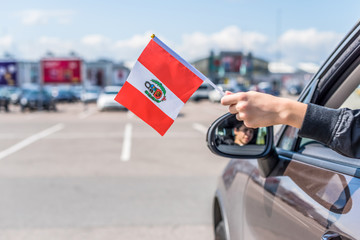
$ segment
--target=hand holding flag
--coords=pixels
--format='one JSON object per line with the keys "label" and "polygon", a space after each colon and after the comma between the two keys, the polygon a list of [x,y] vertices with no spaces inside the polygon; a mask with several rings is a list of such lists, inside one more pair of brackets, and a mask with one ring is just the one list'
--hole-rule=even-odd
{"label": "hand holding flag", "polygon": [[129,75],[127,80],[115,98],[115,100],[124,106],[152,127],[163,136],[173,123],[185,103],[205,80],[224,95],[223,92],[201,73],[153,35],[149,43],[141,54]]}

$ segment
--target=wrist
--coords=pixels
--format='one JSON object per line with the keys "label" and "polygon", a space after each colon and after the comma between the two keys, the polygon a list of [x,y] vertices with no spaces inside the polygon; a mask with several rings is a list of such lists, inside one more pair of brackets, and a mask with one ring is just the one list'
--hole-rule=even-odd
{"label": "wrist", "polygon": [[282,103],[282,112],[278,115],[282,117],[281,118],[282,124],[284,124],[292,126],[297,128],[301,128],[306,112],[307,108],[307,104],[306,104],[288,99]]}

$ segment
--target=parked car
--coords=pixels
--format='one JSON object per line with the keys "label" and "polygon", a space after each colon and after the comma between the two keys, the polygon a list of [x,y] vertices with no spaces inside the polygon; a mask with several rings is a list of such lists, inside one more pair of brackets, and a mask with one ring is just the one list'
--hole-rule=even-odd
{"label": "parked car", "polygon": [[208,83],[204,82],[193,94],[190,98],[190,100],[197,101],[205,99],[208,99],[209,95],[209,93],[212,88]]}
{"label": "parked car", "polygon": [[3,108],[7,112],[9,111],[10,97],[10,92],[7,87],[0,87],[0,109]]}
{"label": "parked car", "polygon": [[97,107],[99,111],[110,110],[122,110],[127,109],[122,105],[120,104],[116,101],[114,99],[120,90],[121,88],[121,86],[106,86],[103,90],[101,94],[99,96],[97,100]]}
{"label": "parked car", "polygon": [[20,87],[16,89],[12,94],[11,92],[11,103],[15,105],[19,105],[20,104],[20,100],[24,94],[25,96],[25,94],[30,91],[37,90],[40,88],[37,86],[33,86],[29,87]]}
{"label": "parked car", "polygon": [[64,88],[60,88],[57,93],[55,97],[54,97],[57,102],[65,102],[69,103],[74,102],[76,101],[76,97],[70,89]]}
{"label": "parked car", "polygon": [[293,83],[289,84],[286,88],[286,89],[288,93],[288,94],[293,95],[299,95],[301,93],[302,89],[303,89],[301,85],[296,83]]}
{"label": "parked car", "polygon": [[63,103],[71,103],[77,101],[77,98],[72,90],[71,86],[49,86],[45,88],[54,99],[56,102]]}
{"label": "parked car", "polygon": [[81,101],[85,103],[95,103],[97,100],[101,92],[101,88],[97,86],[91,86],[89,87],[85,87],[81,95]]}
{"label": "parked car", "polygon": [[279,87],[278,89],[278,84],[275,82],[261,82],[257,84],[252,86],[250,89],[252,91],[256,91],[269,94],[276,96],[279,96],[280,94]]}
{"label": "parked car", "polygon": [[[242,146],[227,144],[226,139],[232,137],[231,130],[237,121],[234,116],[228,113],[216,120],[208,130],[207,139],[208,146],[213,153],[231,159],[219,179],[218,186],[214,196],[213,213],[213,228],[216,240],[259,239],[290,239],[294,240],[313,239],[360,239],[360,230],[358,222],[360,215],[360,160],[343,156],[324,145],[311,139],[299,137],[297,128],[289,126],[280,126],[275,136],[273,127],[255,129],[254,143]],[[360,102],[355,93],[360,83],[360,21],[333,52],[318,72],[304,89],[301,94],[298,101],[317,104],[332,108],[345,108],[360,109]]]}
{"label": "parked car", "polygon": [[81,94],[83,90],[83,86],[81,85],[74,85],[70,87],[70,92],[71,90],[73,97],[74,95],[75,101],[80,101],[81,99]]}
{"label": "parked car", "polygon": [[5,86],[0,88],[5,88],[7,91],[10,98],[10,103],[15,104],[18,102],[19,98],[19,97],[21,93],[22,92],[20,87],[14,86]]}
{"label": "parked car", "polygon": [[48,92],[44,90],[29,89],[21,96],[20,103],[21,111],[25,111],[26,109],[33,110],[42,110],[44,109],[49,111],[50,110],[56,111],[57,110],[55,101],[53,97]]}

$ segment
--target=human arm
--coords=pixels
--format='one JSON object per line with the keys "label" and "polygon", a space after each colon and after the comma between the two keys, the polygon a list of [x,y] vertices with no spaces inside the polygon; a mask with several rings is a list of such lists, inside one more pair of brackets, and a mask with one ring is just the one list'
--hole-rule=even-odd
{"label": "human arm", "polygon": [[222,98],[221,104],[229,106],[229,112],[235,114],[239,120],[243,120],[246,126],[255,128],[281,124],[289,125],[300,129],[299,135],[303,137],[307,137],[318,141],[327,145],[332,149],[346,156],[356,158],[360,158],[360,110],[340,109],[332,109],[312,104],[306,104],[287,99],[256,92],[243,92],[234,94],[227,92],[227,95]]}
{"label": "human arm", "polygon": [[254,128],[263,127],[280,124],[288,125],[300,128],[306,113],[307,105],[303,103],[284,98],[277,97],[267,94],[250,91],[248,92],[244,92],[234,93],[226,92],[226,95],[221,99],[221,103],[226,106],[229,106],[229,113],[236,114],[237,120],[242,120],[247,127]]}
{"label": "human arm", "polygon": [[324,107],[313,104],[308,104],[308,106],[304,121],[299,133],[300,137],[305,137],[313,139],[325,144],[337,152],[346,156],[354,158],[360,158],[360,110],[351,110],[346,108],[334,109]]}

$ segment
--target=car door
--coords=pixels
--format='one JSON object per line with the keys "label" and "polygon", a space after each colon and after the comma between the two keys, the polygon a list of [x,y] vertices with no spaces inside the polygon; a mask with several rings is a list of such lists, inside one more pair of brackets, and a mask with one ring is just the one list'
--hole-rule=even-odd
{"label": "car door", "polygon": [[[360,159],[347,158],[335,152],[323,145],[310,139],[305,139],[298,136],[298,130],[289,126],[283,126],[279,133],[276,146],[279,162],[268,177],[262,176],[259,168],[253,171],[245,190],[243,207],[244,215],[243,219],[244,239],[358,239],[360,235],[360,229],[357,224],[360,216],[360,169]],[[356,93],[356,89],[360,82],[360,62],[359,25],[357,25],[340,45],[305,90],[299,100],[306,103],[310,102],[333,108],[343,107],[354,108],[360,108],[360,97]]]}

